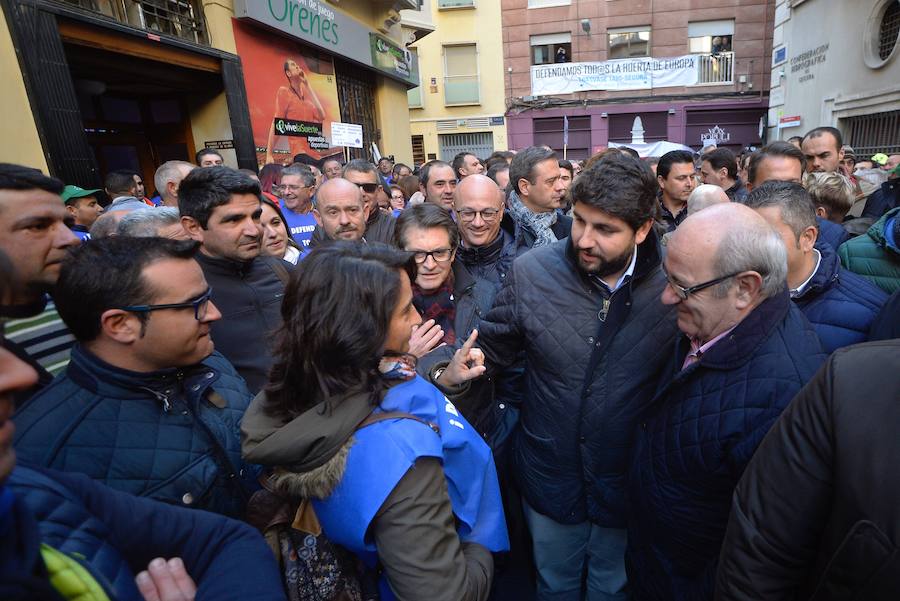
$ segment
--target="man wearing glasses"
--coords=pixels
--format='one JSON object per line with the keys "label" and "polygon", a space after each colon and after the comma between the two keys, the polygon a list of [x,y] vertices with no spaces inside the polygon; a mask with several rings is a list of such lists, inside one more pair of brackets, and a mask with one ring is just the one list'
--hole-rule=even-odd
{"label": "man wearing glasses", "polygon": [[25,403],[15,415],[17,452],[22,459],[52,469],[82,473],[116,489],[186,507],[203,509],[238,518],[243,517],[247,499],[257,487],[254,478],[258,470],[242,461],[240,453],[239,422],[252,397],[243,380],[223,356],[215,351],[210,326],[223,316],[210,298],[212,292],[194,256],[199,245],[192,241],[145,238],[110,237],[92,241],[73,252],[62,267],[56,294],[58,310],[77,340],[69,366],[51,385]]}
{"label": "man wearing glasses", "polygon": [[720,203],[688,216],[669,238],[664,266],[667,282],[661,296],[662,303],[676,309],[678,328],[682,331],[655,395],[637,430],[628,488],[628,574],[636,599],[711,599],[718,560],[735,486],[756,448],[785,407],[817,370],[825,357],[815,331],[790,298],[786,284],[787,270],[786,250],[780,236],[756,211],[737,203]]}
{"label": "man wearing glasses", "polygon": [[316,186],[315,174],[309,169],[291,166],[283,169],[280,187],[281,209],[294,241],[300,246],[303,253],[307,253],[316,223],[313,213],[312,197]]}

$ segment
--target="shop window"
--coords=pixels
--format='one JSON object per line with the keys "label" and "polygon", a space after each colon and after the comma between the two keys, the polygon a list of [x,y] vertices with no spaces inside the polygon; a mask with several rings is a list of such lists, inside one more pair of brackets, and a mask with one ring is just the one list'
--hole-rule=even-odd
{"label": "shop window", "polygon": [[650,56],[650,36],[651,32],[649,27],[643,27],[639,28],[630,28],[608,29],[608,59],[625,59],[635,57],[641,57]]}
{"label": "shop window", "polygon": [[537,65],[572,62],[571,33],[565,33],[531,36],[530,40],[531,50],[531,65]]}
{"label": "shop window", "polygon": [[713,21],[692,22],[688,24],[689,49],[690,53],[711,53],[716,54],[732,52],[733,46],[734,20],[719,20]]}
{"label": "shop window", "polygon": [[477,49],[475,44],[462,45],[444,46],[443,50],[445,67],[444,87],[445,105],[480,104],[480,87],[477,58]]}

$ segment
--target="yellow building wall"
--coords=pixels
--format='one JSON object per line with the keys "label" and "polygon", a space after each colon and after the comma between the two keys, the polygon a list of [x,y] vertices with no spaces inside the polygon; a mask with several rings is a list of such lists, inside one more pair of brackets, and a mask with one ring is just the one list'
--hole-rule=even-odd
{"label": "yellow building wall", "polygon": [[[398,162],[412,162],[411,136],[405,84],[379,75],[376,79],[376,120],[382,136],[378,144],[381,154],[393,154]],[[211,46],[237,55],[231,19],[234,15],[233,0],[205,1],[204,6]],[[380,26],[387,15],[386,9],[369,0],[342,0],[340,4],[329,7],[345,13],[375,30]],[[225,107],[224,119],[228,121],[227,108],[223,94],[220,102],[216,99],[198,113],[192,112],[192,122],[197,149],[202,148],[204,140],[225,138],[215,137],[200,138],[206,133],[199,133],[195,120],[197,114],[201,116],[203,131],[209,131],[215,116],[216,107]],[[395,26],[389,36],[399,43],[400,28]],[[224,151],[222,156],[228,161],[227,152],[233,156],[233,151]],[[228,129],[230,139],[230,123]]]}
{"label": "yellow building wall", "polygon": [[[438,134],[492,132],[494,150],[507,150],[508,145],[505,125],[481,128],[458,127],[437,132],[436,121],[504,116],[506,109],[503,63],[503,40],[501,28],[501,3],[496,0],[475,0],[475,8],[439,10],[436,1],[432,2],[432,20],[437,29],[412,45],[418,53],[420,71],[422,108],[410,108],[412,135],[423,135],[426,154],[440,156]],[[444,105],[444,46],[458,43],[476,43],[480,91],[479,105],[449,106]],[[436,82],[436,87],[431,86],[432,77]]]}
{"label": "yellow building wall", "polygon": [[48,167],[26,90],[24,81],[15,52],[4,12],[0,9],[0,71],[3,75],[3,92],[0,97],[0,140],[5,141],[0,146],[0,162],[16,163],[40,169],[43,173],[48,173]]}

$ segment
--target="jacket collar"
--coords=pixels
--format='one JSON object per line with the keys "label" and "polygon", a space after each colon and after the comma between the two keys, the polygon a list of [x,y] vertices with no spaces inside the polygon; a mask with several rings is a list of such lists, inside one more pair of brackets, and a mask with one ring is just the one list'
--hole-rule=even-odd
{"label": "jacket collar", "polygon": [[132,371],[112,366],[86,350],[81,344],[76,343],[72,349],[70,362],[66,369],[66,374],[73,382],[95,394],[114,397],[135,399],[150,396],[160,398],[160,394],[168,397],[169,390],[174,388],[179,382],[188,378],[200,375],[211,383],[216,380],[216,371],[202,364],[198,364],[182,368],[172,368],[146,373]]}
{"label": "jacket collar", "polygon": [[[791,300],[786,286],[780,293],[765,300],[748,315],[725,337],[707,351],[696,364],[712,369],[725,370],[732,370],[746,363],[758,350],[771,334],[781,323],[790,310]],[[682,359],[686,354],[685,349],[690,346],[687,336],[679,336],[677,358]]]}
{"label": "jacket collar", "polygon": [[794,301],[807,301],[811,300],[827,290],[836,282],[839,276],[840,264],[838,257],[829,244],[824,244],[816,247],[819,252],[821,257],[818,268],[802,293],[795,297]]}
{"label": "jacket collar", "polygon": [[208,269],[213,272],[224,275],[245,275],[251,271],[257,262],[256,259],[244,262],[225,258],[211,257],[201,252],[197,252],[194,257],[206,271]]}
{"label": "jacket collar", "polygon": [[468,247],[461,244],[457,250],[457,260],[467,265],[479,265],[496,262],[500,257],[504,249],[511,241],[511,237],[502,229],[500,229],[494,241],[484,246],[476,247]]}

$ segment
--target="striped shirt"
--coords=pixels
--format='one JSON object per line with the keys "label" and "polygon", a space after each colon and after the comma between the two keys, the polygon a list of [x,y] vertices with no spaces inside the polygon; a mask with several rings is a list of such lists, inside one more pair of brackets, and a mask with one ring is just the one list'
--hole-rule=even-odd
{"label": "striped shirt", "polygon": [[61,319],[52,300],[48,301],[43,313],[30,317],[5,321],[5,338],[16,343],[36,362],[54,376],[63,370],[69,362],[70,352],[75,340],[71,333]]}

